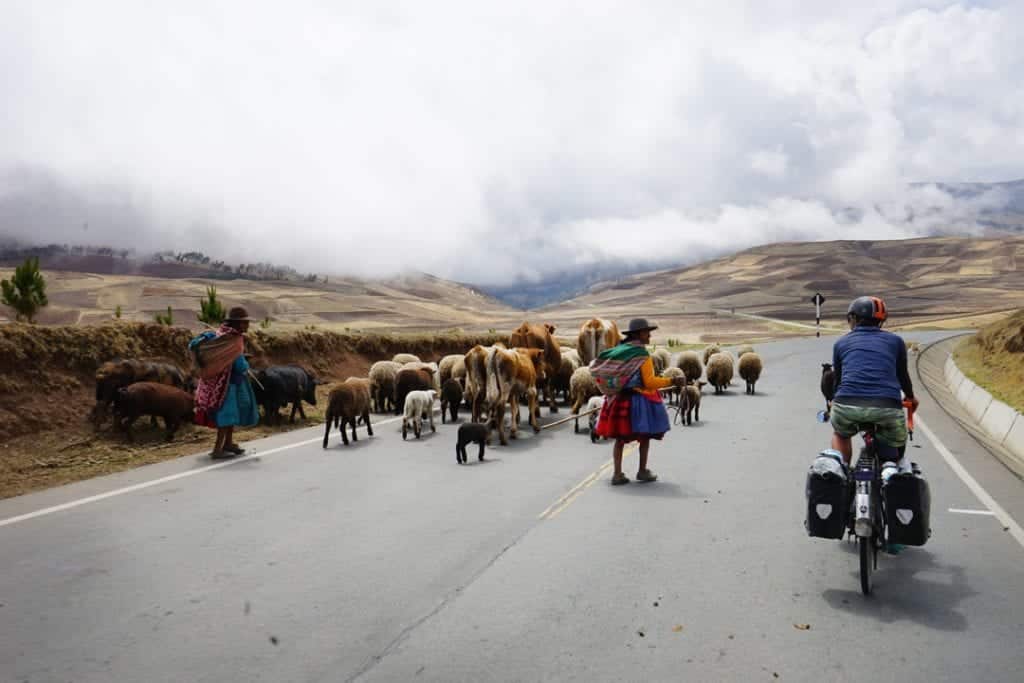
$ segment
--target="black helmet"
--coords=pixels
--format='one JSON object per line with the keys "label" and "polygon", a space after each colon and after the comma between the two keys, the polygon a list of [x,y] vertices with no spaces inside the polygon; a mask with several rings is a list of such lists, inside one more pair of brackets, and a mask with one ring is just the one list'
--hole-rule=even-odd
{"label": "black helmet", "polygon": [[887,318],[887,311],[885,303],[881,298],[869,296],[862,296],[852,301],[848,308],[847,317],[855,319],[859,321],[876,321],[876,325],[884,322]]}

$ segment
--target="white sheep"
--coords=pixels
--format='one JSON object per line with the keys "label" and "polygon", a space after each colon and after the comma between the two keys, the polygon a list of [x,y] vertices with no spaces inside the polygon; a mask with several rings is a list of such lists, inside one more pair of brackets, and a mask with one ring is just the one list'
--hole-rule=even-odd
{"label": "white sheep", "polygon": [[403,440],[406,439],[408,427],[411,423],[415,437],[419,439],[421,434],[422,422],[425,415],[429,419],[430,432],[436,432],[433,417],[433,404],[436,394],[435,390],[418,390],[409,392],[405,397],[402,431]]}
{"label": "white sheep", "polygon": [[592,443],[596,443],[599,437],[596,433],[596,425],[600,412],[603,407],[605,400],[605,396],[594,396],[588,400],[586,408],[588,411],[592,411],[588,416],[590,438]]}
{"label": "white sheep", "polygon": [[404,364],[412,362],[420,362],[420,358],[414,354],[406,353],[400,353],[395,355],[392,359],[393,362],[396,362],[404,365]]}
{"label": "white sheep", "polygon": [[[584,404],[592,397],[602,395],[593,377],[589,367],[584,366],[577,369],[572,375],[570,379],[570,398],[572,402],[571,413],[578,415]],[[576,430],[578,433],[578,425]]]}
{"label": "white sheep", "polygon": [[[681,394],[681,388],[677,386],[673,386],[663,390],[669,395],[669,405],[673,405],[673,400],[676,406],[679,404],[679,398]],[[667,367],[662,374],[663,377],[671,379],[682,378],[686,376],[683,370],[677,367]]]}
{"label": "white sheep", "polygon": [[656,349],[650,354],[656,375],[661,375],[671,364],[671,354],[667,349],[661,348]]}
{"label": "white sheep", "polygon": [[577,368],[582,365],[582,361],[580,355],[576,349],[563,349],[561,352],[563,357],[567,357],[574,363]]}
{"label": "white sheep", "polygon": [[374,405],[373,409],[377,412],[388,412],[397,408],[393,404],[393,398],[396,378],[398,371],[402,368],[401,364],[391,361],[378,361],[371,366],[369,373],[371,397]]}
{"label": "white sheep", "polygon": [[748,344],[742,346],[737,349],[737,358],[742,358],[744,354],[751,353],[755,352],[752,346]]}
{"label": "white sheep", "polygon": [[460,381],[460,385],[464,386],[465,374],[465,359],[464,354],[451,354],[443,357],[438,364],[439,382],[442,387],[448,379],[454,378]]}
{"label": "white sheep", "polygon": [[716,395],[722,394],[727,386],[731,383],[733,377],[734,367],[732,355],[722,352],[711,355],[706,366],[707,382],[714,386]]}

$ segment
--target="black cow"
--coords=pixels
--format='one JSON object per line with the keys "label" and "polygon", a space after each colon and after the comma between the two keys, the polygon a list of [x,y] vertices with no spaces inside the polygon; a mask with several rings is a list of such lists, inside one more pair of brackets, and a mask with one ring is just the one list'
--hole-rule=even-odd
{"label": "black cow", "polygon": [[294,423],[297,411],[304,421],[306,417],[302,405],[303,401],[316,406],[316,387],[319,383],[309,371],[297,365],[287,365],[285,366],[271,366],[258,372],[253,387],[258,404],[264,408],[265,418],[268,424],[274,423],[280,424],[281,417],[279,412],[282,407],[292,404],[290,423]]}

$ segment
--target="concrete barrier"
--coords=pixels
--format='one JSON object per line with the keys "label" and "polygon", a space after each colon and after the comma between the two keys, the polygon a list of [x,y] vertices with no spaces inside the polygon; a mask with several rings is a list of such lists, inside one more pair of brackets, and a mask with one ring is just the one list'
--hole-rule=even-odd
{"label": "concrete barrier", "polygon": [[971,380],[965,378],[965,379],[959,386],[956,392],[956,400],[962,405],[966,407],[968,397],[970,396],[976,386]]}
{"label": "concrete barrier", "polygon": [[992,400],[986,411],[982,417],[980,423],[983,430],[988,434],[996,438],[1001,438],[1000,435],[1004,437],[1009,433],[1018,415],[1014,409],[998,400]]}
{"label": "concrete barrier", "polygon": [[982,418],[992,401],[992,396],[987,391],[976,385],[967,398],[966,407],[969,414],[975,421],[980,422]]}
{"label": "concrete barrier", "polygon": [[1024,461],[1024,416],[1017,414],[1015,421],[1006,435],[1003,441],[1003,445],[1014,455]]}

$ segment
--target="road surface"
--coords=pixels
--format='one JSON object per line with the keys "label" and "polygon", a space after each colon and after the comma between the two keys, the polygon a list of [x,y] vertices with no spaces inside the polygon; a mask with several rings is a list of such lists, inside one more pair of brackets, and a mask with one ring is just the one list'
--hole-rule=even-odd
{"label": "road surface", "polygon": [[[760,345],[766,368],[756,396],[746,396],[737,382],[727,396],[704,395],[700,426],[675,428],[651,452],[658,483],[609,487],[610,444],[596,444],[569,427],[525,435],[508,447],[492,446],[485,462],[455,465],[453,426],[438,424],[438,433],[403,443],[399,423],[379,415],[374,436],[345,449],[334,431],[329,449],[320,449],[321,428],[293,432],[252,444],[255,456],[218,467],[200,455],[0,503],[0,681],[563,681],[567,680],[1024,681],[1024,549],[939,454],[938,441],[1016,521],[1024,520],[1024,487],[959,429],[923,391],[920,415],[937,442],[919,432],[911,453],[931,482],[933,539],[925,546],[882,558],[874,598],[860,595],[854,545],[807,538],[803,529],[803,477],[817,450],[828,444],[828,426],[817,424],[819,363],[830,359],[831,338]],[[626,472],[635,473],[636,454],[630,454]],[[927,342],[943,335],[907,335]]]}

